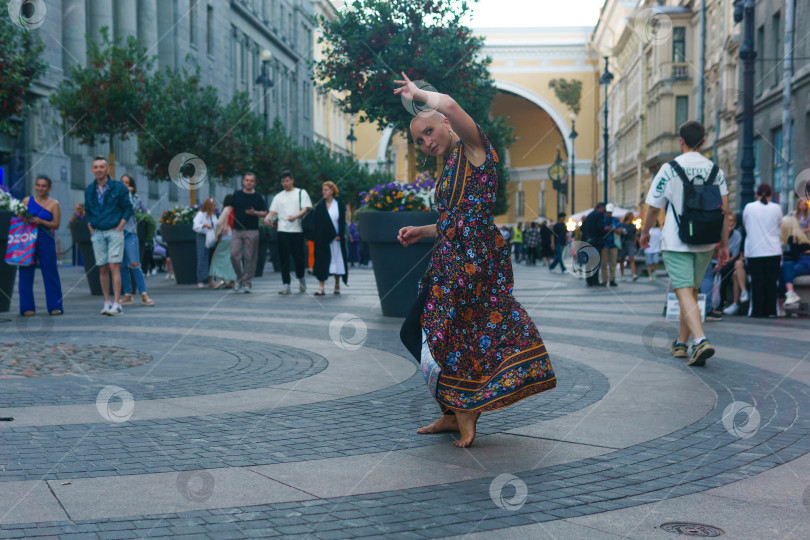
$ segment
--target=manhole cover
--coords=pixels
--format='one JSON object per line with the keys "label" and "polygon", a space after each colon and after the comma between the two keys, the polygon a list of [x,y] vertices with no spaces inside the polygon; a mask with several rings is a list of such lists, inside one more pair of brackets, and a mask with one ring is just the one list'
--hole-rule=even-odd
{"label": "manhole cover", "polygon": [[699,537],[716,537],[726,534],[722,529],[708,525],[696,523],[678,522],[661,524],[660,528],[667,532],[688,536]]}

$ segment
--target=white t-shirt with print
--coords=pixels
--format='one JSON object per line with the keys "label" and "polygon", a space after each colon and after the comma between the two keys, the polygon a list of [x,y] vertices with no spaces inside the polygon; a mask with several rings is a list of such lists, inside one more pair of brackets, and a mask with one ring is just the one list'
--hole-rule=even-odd
{"label": "white t-shirt with print", "polygon": [[661,244],[662,232],[661,228],[657,227],[657,226],[649,230],[649,248],[645,249],[645,253],[659,253],[661,250]]}
{"label": "white t-shirt with print", "polygon": [[[694,245],[686,244],[679,239],[678,228],[673,212],[677,211],[679,221],[683,205],[683,182],[667,162],[661,168],[653,180],[646,201],[648,205],[658,208],[662,208],[668,200],[667,209],[662,234],[661,250],[666,251],[689,252],[703,252],[713,250],[715,244]],[[714,163],[697,152],[687,152],[675,158],[690,179],[695,179],[699,176],[707,180]],[[723,171],[720,169],[713,183],[719,186],[721,195],[728,195],[728,190]]]}
{"label": "white t-shirt with print", "polygon": [[298,214],[303,208],[312,208],[312,202],[307,192],[298,188],[294,188],[289,191],[282,191],[275,196],[270,206],[270,211],[276,212],[278,216],[278,232],[299,233],[303,232],[300,218],[291,223],[288,218],[293,215]]}

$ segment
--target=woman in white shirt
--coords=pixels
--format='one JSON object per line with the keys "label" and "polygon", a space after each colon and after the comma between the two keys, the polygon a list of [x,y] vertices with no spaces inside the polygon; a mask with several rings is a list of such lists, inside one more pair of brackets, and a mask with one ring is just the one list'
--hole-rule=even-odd
{"label": "woman in white shirt", "polygon": [[750,292],[749,317],[777,317],[777,284],[780,274],[780,266],[782,253],[781,240],[781,228],[782,214],[780,205],[770,202],[772,187],[767,184],[760,184],[756,192],[757,202],[748,203],[743,210],[743,223],[746,234],[744,249],[748,273],[750,277]]}
{"label": "woman in white shirt", "polygon": [[198,288],[203,288],[207,281],[208,287],[214,287],[212,279],[209,273],[209,263],[212,249],[214,245],[206,246],[206,237],[209,230],[213,232],[217,222],[216,209],[216,204],[213,198],[205,199],[205,201],[193,220],[193,230],[197,233],[196,237],[197,255],[197,284]]}
{"label": "woman in white shirt", "polygon": [[322,191],[323,199],[314,207],[315,217],[314,258],[313,273],[320,283],[320,287],[315,296],[325,296],[324,287],[329,275],[335,276],[335,283],[334,294],[340,294],[340,279],[347,283],[348,273],[345,261],[347,260],[345,238],[346,228],[345,205],[336,198],[338,194],[338,187],[331,181],[322,183]]}

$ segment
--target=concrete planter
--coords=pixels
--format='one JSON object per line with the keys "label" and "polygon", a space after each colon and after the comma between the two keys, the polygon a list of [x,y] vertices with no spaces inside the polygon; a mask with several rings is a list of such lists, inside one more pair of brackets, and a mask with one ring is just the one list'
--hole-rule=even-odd
{"label": "concrete planter", "polygon": [[95,296],[102,296],[103,294],[101,287],[99,269],[96,265],[88,226],[85,221],[71,221],[69,226],[73,242],[78,246],[81,255],[87,281],[91,294]]}
{"label": "concrete planter", "polygon": [[161,235],[167,246],[167,251],[172,263],[172,267],[174,271],[176,283],[182,285],[196,283],[197,264],[196,243],[196,234],[193,230],[191,224],[183,224],[175,225],[161,224]]}

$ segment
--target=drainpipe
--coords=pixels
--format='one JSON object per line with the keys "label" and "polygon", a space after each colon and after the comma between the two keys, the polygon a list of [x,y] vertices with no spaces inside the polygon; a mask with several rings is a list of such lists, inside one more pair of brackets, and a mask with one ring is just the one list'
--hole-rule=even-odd
{"label": "drainpipe", "polygon": [[789,208],[792,188],[792,179],[789,174],[790,167],[791,129],[791,103],[793,58],[794,14],[794,0],[785,0],[785,33],[783,79],[782,150],[783,169],[780,202],[783,214],[787,214]]}
{"label": "drainpipe", "polygon": [[699,59],[698,70],[699,74],[697,104],[697,120],[703,125],[704,119],[705,65],[705,52],[706,30],[706,9],[705,0],[700,0],[699,30],[700,35],[699,40]]}
{"label": "drainpipe", "polygon": [[725,99],[724,92],[725,92],[724,79],[725,74],[726,52],[726,3],[727,0],[723,0],[721,7],[722,16],[721,19],[721,27],[723,30],[721,44],[720,75],[719,79],[718,100],[717,106],[715,110],[715,124],[714,137],[712,147],[712,156],[715,163],[719,162],[718,149],[718,144],[721,128],[721,112],[723,108]]}

